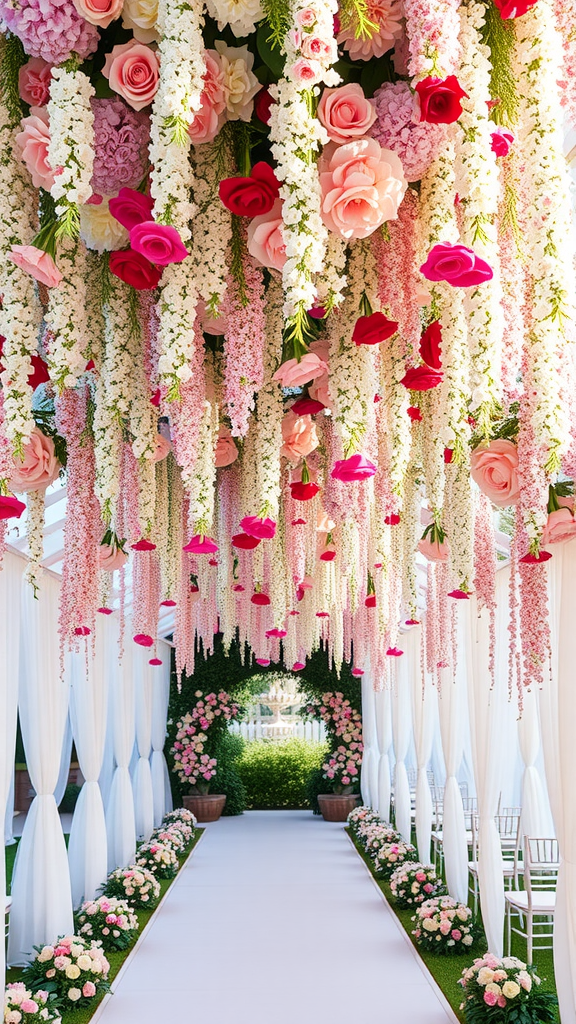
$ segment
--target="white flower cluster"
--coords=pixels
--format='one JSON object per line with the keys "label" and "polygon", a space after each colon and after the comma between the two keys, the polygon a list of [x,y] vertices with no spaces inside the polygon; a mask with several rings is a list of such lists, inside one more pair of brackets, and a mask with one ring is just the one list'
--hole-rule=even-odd
{"label": "white flower cluster", "polygon": [[199,296],[205,302],[206,314],[209,318],[217,317],[226,290],[228,273],[227,262],[228,249],[231,238],[231,214],[220,200],[218,188],[221,176],[216,150],[213,144],[205,144],[195,147],[195,196],[197,210],[193,223],[193,244],[192,248],[196,280]]}
{"label": "white flower cluster", "polygon": [[154,459],[158,434],[157,429],[157,412],[151,402],[144,364],[143,340],[141,335],[135,338],[136,355],[132,373],[132,393],[129,420],[130,432],[132,436],[132,449],[135,457],[138,461],[138,479],[139,483],[138,512],[143,536],[149,536],[155,519],[156,493],[156,471]]}
{"label": "white flower cluster", "polygon": [[[523,178],[526,200],[524,233],[531,279],[531,321],[526,343],[529,363],[527,389],[537,391],[532,406],[532,423],[536,441],[546,449],[545,471],[550,477],[559,471],[561,458],[569,444],[569,418],[561,396],[560,351],[565,344],[564,323],[574,319],[574,240],[570,230],[571,212],[568,169],[563,153],[563,117],[557,80],[558,69],[562,62],[562,41],[555,28],[551,0],[541,0],[515,23],[517,36],[516,63],[513,69],[520,98],[520,142],[524,159]],[[536,528],[533,517],[529,529]]]}
{"label": "white flower cluster", "polygon": [[94,115],[89,101],[96,93],[87,75],[78,70],[67,70],[63,65],[52,70],[48,108],[50,139],[48,150],[48,162],[51,167],[63,169],[56,176],[50,191],[56,203],[56,213],[61,216],[87,202],[92,194],[91,182],[94,162]]}
{"label": "white flower cluster", "polygon": [[258,393],[257,406],[257,423],[255,444],[256,450],[256,499],[258,506],[256,513],[263,518],[268,517],[277,522],[280,491],[280,450],[282,443],[282,428],[283,402],[281,389],[272,378],[281,360],[282,342],[281,292],[278,280],[273,280],[269,286],[267,298],[267,320],[266,341],[264,355],[264,384]]}
{"label": "white flower cluster", "polygon": [[32,587],[36,596],[39,588],[43,570],[41,564],[44,551],[43,539],[44,535],[45,495],[43,490],[33,490],[26,495],[27,515],[27,521],[26,525],[28,549],[28,559],[25,572],[25,579]]}
{"label": "white flower cluster", "polygon": [[329,232],[326,247],[323,271],[316,283],[319,303],[328,311],[335,307],[340,306],[344,298],[343,292],[347,282],[345,272],[348,242],[334,233]]}
{"label": "white flower cluster", "polygon": [[189,497],[189,507],[188,518],[191,532],[204,535],[209,534],[212,526],[214,514],[214,488],[216,473],[214,453],[218,437],[219,422],[218,405],[216,401],[206,398],[200,426],[198,442],[198,453],[190,478],[183,478],[184,485]]}
{"label": "white flower cluster", "polygon": [[0,312],[0,333],[5,339],[2,360],[4,371],[1,376],[4,393],[4,410],[7,435],[13,443],[16,454],[22,455],[24,447],[36,425],[32,416],[32,392],[28,383],[31,357],[37,350],[42,313],[34,282],[30,275],[6,258],[13,244],[28,243],[34,231],[35,206],[33,189],[24,176],[22,164],[14,143],[14,132],[4,103],[0,98],[0,293],[2,297]]}
{"label": "white flower cluster", "polygon": [[466,291],[465,306],[468,323],[468,343],[472,362],[471,393],[471,410],[479,427],[488,437],[492,412],[501,400],[499,383],[502,353],[503,319],[497,228],[499,185],[496,157],[491,148],[491,132],[493,124],[489,119],[485,97],[490,94],[490,49],[482,43],[480,33],[485,21],[486,6],[479,2],[472,2],[461,8],[461,61],[457,79],[469,98],[463,98],[456,150],[456,188],[461,204],[460,236],[462,241],[488,262],[494,273],[492,280]]}
{"label": "white flower cluster", "polygon": [[226,25],[230,25],[231,30],[236,37],[244,37],[255,31],[256,23],[262,19],[264,12],[259,0],[207,0],[206,4],[208,12],[218,23],[219,30],[224,29]]}
{"label": "white flower cluster", "polygon": [[[321,217],[321,192],[316,162],[320,147],[328,143],[327,133],[312,111],[320,82],[335,87],[342,79],[329,65],[338,58],[332,22],[339,6],[332,0],[318,0],[312,7],[303,0],[295,0],[290,6],[290,24],[301,28],[287,32],[284,45],[286,60],[284,76],[278,84],[278,101],[270,110],[270,133],[272,154],[277,163],[276,175],[282,184],[280,194],[283,201],[283,230],[287,258],[282,272],[285,296],[284,315],[290,322],[314,305],[316,291],[313,279],[322,270],[328,233]],[[329,55],[321,59],[308,59],[302,52],[302,40],[309,38],[312,33]],[[307,76],[302,75],[305,67]]]}
{"label": "white flower cluster", "polygon": [[90,342],[87,315],[87,273],[88,267],[86,250],[83,243],[64,236],[59,246],[58,261],[62,277],[60,285],[49,290],[49,302],[45,317],[46,323],[51,333],[48,357],[51,378],[60,393],[66,388],[74,387],[85,370]]}

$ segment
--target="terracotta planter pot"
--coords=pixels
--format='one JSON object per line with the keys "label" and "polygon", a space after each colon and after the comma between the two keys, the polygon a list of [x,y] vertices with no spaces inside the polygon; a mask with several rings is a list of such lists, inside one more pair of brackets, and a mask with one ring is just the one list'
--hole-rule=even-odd
{"label": "terracotta planter pot", "polygon": [[204,823],[216,821],[220,818],[226,802],[226,795],[218,794],[195,794],[183,796],[183,803],[185,808],[191,811],[196,817],[199,822]]}
{"label": "terracotta planter pot", "polygon": [[325,794],[318,796],[318,803],[323,817],[325,821],[342,822],[346,821],[349,814],[358,804],[360,797],[356,794],[348,794],[344,795],[336,794]]}

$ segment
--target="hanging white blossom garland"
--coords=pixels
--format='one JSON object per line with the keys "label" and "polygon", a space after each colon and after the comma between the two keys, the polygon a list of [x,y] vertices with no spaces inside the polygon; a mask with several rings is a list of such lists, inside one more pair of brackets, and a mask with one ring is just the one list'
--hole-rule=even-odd
{"label": "hanging white blossom garland", "polygon": [[47,109],[50,128],[50,139],[48,149],[48,162],[50,167],[59,169],[49,192],[55,201],[60,234],[76,238],[79,231],[79,206],[85,204],[92,195],[91,183],[94,161],[94,115],[89,101],[96,94],[88,76],[77,69],[77,58],[73,57],[64,65],[52,69],[49,100]]}

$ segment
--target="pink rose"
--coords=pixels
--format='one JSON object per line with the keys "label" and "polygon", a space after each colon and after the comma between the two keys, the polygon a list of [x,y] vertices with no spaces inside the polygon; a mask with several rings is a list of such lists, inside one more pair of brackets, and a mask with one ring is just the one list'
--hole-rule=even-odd
{"label": "pink rose", "polygon": [[544,546],[555,543],[561,543],[573,538],[576,534],[576,520],[573,513],[569,507],[564,507],[549,513],[546,525],[543,532],[541,544]]}
{"label": "pink rose", "polygon": [[62,280],[62,275],[54,263],[52,256],[32,245],[13,245],[11,251],[7,254],[7,258],[40,282],[50,288],[59,286]]}
{"label": "pink rose", "polygon": [[104,571],[111,572],[121,568],[128,562],[128,554],[115,544],[101,544],[99,547],[99,568]]}
{"label": "pink rose", "polygon": [[230,429],[224,425],[221,425],[215,451],[215,465],[217,469],[231,465],[238,457],[238,450],[232,437]]}
{"label": "pink rose", "polygon": [[339,147],[332,143],[325,147],[318,164],[322,197],[322,217],[327,227],[335,233],[346,239],[367,237],[386,221],[397,217],[397,210],[402,200],[407,186],[400,159],[391,151],[383,149],[375,139],[357,139]]}
{"label": "pink rose", "polygon": [[462,937],[462,932],[458,929],[453,929],[451,933],[451,937],[456,941],[460,941]]}
{"label": "pink rose", "polygon": [[262,266],[280,271],[282,270],[286,261],[286,249],[282,229],[282,202],[278,198],[270,212],[254,218],[248,227],[247,235],[248,239],[248,251]]}
{"label": "pink rose", "polygon": [[318,60],[301,57],[295,61],[290,70],[290,76],[294,82],[306,84],[315,82],[319,80],[322,74],[322,66]]}
{"label": "pink rose", "polygon": [[20,1008],[23,1013],[37,1013],[39,1008],[38,1003],[32,999],[24,999],[20,1004]]}
{"label": "pink rose", "polygon": [[517,504],[520,496],[520,491],[518,479],[518,455],[516,446],[510,441],[505,439],[497,439],[486,445],[480,445],[471,454],[471,475],[483,493],[487,495],[494,504],[499,507],[505,507]]}
{"label": "pink rose", "polygon": [[309,7],[307,8],[301,9],[296,13],[295,18],[298,25],[303,28],[311,28],[316,22],[318,17],[316,12],[313,8]]}
{"label": "pink rose", "polygon": [[29,441],[24,449],[24,458],[15,460],[14,469],[9,482],[10,489],[23,493],[38,490],[45,490],[57,477],[60,469],[60,465],[55,455],[53,438],[45,436],[36,426],[33,431]]}
{"label": "pink rose", "polygon": [[30,116],[21,119],[21,130],[15,137],[16,147],[32,178],[33,185],[37,188],[41,187],[50,192],[56,176],[48,161],[48,149],[50,138],[47,112],[39,107],[31,107]]}
{"label": "pink rose", "polygon": [[316,354],[311,352],[305,354],[300,361],[294,358],[284,362],[274,374],[273,379],[279,381],[283,387],[300,387],[327,372],[329,366]]}
{"label": "pink rose", "polygon": [[188,252],[183,244],[178,231],[170,225],[160,224],[148,219],[138,224],[130,231],[130,243],[133,250],[143,256],[152,263],[162,266],[181,262],[188,256]]}
{"label": "pink rose", "polygon": [[112,21],[119,17],[123,6],[123,0],[73,0],[75,8],[81,16],[92,25],[98,26],[104,28],[108,27]]}
{"label": "pink rose", "polygon": [[493,278],[493,270],[486,261],[477,256],[473,249],[458,243],[438,243],[430,251],[425,262],[419,269],[427,280],[434,281],[444,281],[455,287],[469,287],[478,285]]}
{"label": "pink rose", "polygon": [[48,102],[52,67],[41,58],[30,58],[19,70],[18,86],[21,99],[31,107],[42,107]]}
{"label": "pink rose", "polygon": [[282,419],[282,430],[283,442],[280,452],[290,461],[296,463],[300,458],[304,458],[317,448],[319,443],[316,426],[309,415],[299,416],[289,410]]}
{"label": "pink rose", "polygon": [[153,462],[158,462],[164,460],[168,455],[172,448],[171,441],[159,432],[156,437],[156,445],[153,457]]}
{"label": "pink rose", "polygon": [[111,53],[107,54],[102,74],[109,80],[110,87],[116,92],[135,110],[141,110],[152,102],[158,88],[159,78],[159,61],[154,49],[135,40],[131,40],[127,43],[114,46]]}
{"label": "pink rose", "polygon": [[337,54],[334,40],[327,42],[320,37],[313,34],[305,34],[301,43],[301,51],[304,57],[312,61],[321,61],[325,63],[333,63],[337,58]]}
{"label": "pink rose", "polygon": [[83,986],[82,993],[85,998],[92,998],[96,993],[96,988],[93,982],[87,981]]}
{"label": "pink rose", "polygon": [[338,88],[325,88],[318,107],[317,116],[326,129],[330,139],[337,143],[346,143],[352,139],[366,135],[369,130],[374,123],[377,115],[374,103],[365,97],[362,87],[356,83],[350,83]]}
{"label": "pink rose", "polygon": [[201,110],[191,112],[191,119],[188,131],[193,143],[198,144],[213,141],[220,129],[225,119],[224,112],[226,108],[228,93],[223,73],[220,55],[215,50],[209,49],[205,51],[206,66],[203,78],[204,88],[201,97]]}
{"label": "pink rose", "polygon": [[210,104],[204,91],[201,96],[201,109],[193,112],[188,129],[189,135],[194,145],[212,142],[220,130],[225,118],[217,112]]}
{"label": "pink rose", "polygon": [[432,540],[428,537],[424,537],[418,543],[418,549],[429,561],[440,562],[447,562],[449,555],[448,545],[446,541]]}
{"label": "pink rose", "polygon": [[151,219],[153,207],[153,200],[149,196],[130,188],[122,187],[116,197],[109,199],[109,211],[118,222],[130,232],[135,226]]}

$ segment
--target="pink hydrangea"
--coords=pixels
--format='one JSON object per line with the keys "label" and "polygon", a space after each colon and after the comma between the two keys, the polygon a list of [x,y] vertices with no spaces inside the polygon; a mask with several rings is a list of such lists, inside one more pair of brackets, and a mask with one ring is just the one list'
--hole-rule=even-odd
{"label": "pink hydrangea", "polygon": [[116,195],[122,187],[135,188],[144,177],[147,166],[147,156],[150,131],[150,120],[147,114],[130,109],[121,99],[93,99],[91,103],[94,116],[94,132],[95,154],[92,188],[95,193],[106,195]]}
{"label": "pink hydrangea", "polygon": [[390,149],[398,155],[401,161],[406,179],[410,182],[420,180],[436,158],[445,143],[446,137],[446,126],[423,122],[413,123],[413,100],[411,90],[406,82],[384,83],[373,96],[376,103],[377,119],[370,133],[383,148]]}
{"label": "pink hydrangea", "polygon": [[17,5],[10,0],[0,0],[0,16],[7,28],[20,39],[27,54],[33,57],[40,57],[51,64],[59,64],[67,60],[74,50],[81,58],[85,58],[97,50],[99,38],[98,29],[84,20],[78,12],[72,0],[58,0],[58,3],[47,3],[43,0],[18,0]]}

